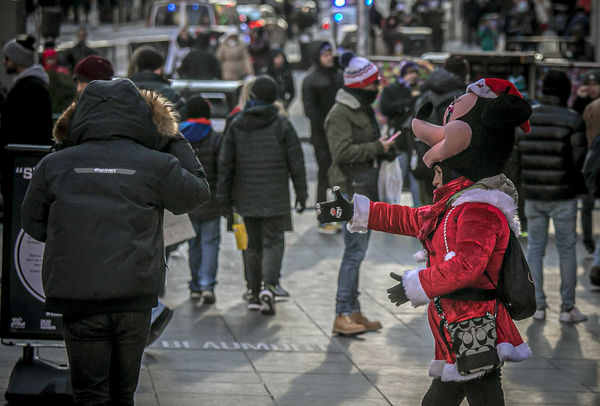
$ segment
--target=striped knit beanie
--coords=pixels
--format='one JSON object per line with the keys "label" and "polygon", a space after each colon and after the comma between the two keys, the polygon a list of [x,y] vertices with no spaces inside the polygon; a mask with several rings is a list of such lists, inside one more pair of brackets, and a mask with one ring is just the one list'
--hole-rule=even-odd
{"label": "striped knit beanie", "polygon": [[340,60],[341,64],[344,68],[343,74],[344,86],[352,88],[362,88],[379,80],[380,78],[380,74],[379,70],[375,64],[365,58],[355,56],[352,52],[348,51],[341,56]]}

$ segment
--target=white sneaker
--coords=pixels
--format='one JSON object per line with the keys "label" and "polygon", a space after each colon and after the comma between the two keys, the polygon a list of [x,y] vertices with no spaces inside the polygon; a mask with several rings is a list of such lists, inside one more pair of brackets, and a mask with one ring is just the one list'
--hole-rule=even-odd
{"label": "white sneaker", "polygon": [[587,316],[581,313],[580,312],[576,307],[574,307],[568,312],[561,312],[559,318],[560,322],[572,324],[575,323],[587,321]]}
{"label": "white sneaker", "polygon": [[537,309],[534,314],[533,317],[535,320],[542,321],[546,319],[546,310],[544,309]]}

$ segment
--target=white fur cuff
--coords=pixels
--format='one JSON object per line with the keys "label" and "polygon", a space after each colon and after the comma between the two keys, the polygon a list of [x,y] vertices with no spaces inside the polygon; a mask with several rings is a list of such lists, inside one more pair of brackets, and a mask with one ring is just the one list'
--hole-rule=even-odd
{"label": "white fur cuff", "polygon": [[366,233],[368,230],[368,226],[370,207],[370,201],[367,197],[355,193],[353,197],[354,207],[354,212],[353,217],[351,221],[347,223],[347,230],[352,233],[358,232],[361,233]]}
{"label": "white fur cuff", "polygon": [[419,306],[428,304],[430,300],[424,291],[419,279],[419,270],[414,270],[407,271],[403,275],[403,286],[405,290],[407,296],[410,300],[413,307],[417,307]]}

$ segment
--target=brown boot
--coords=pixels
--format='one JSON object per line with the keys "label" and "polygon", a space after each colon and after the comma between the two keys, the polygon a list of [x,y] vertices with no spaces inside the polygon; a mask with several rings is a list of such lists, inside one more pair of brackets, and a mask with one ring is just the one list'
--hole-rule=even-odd
{"label": "brown boot", "polygon": [[345,335],[354,335],[363,333],[366,331],[366,327],[353,321],[350,316],[343,315],[339,315],[335,318],[332,332],[335,333]]}
{"label": "brown boot", "polygon": [[374,331],[378,330],[382,328],[382,324],[378,321],[370,321],[360,312],[355,312],[351,314],[350,318],[356,323],[362,325],[366,328],[366,331]]}

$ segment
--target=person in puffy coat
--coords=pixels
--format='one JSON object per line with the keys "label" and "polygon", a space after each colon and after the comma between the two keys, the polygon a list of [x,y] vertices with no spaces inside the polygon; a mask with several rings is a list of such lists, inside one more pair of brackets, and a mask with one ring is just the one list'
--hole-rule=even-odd
{"label": "person in puffy coat", "polygon": [[243,80],[246,76],[255,74],[250,55],[245,44],[239,40],[239,34],[236,28],[230,28],[224,35],[224,40],[219,46],[216,53],[216,57],[220,64],[223,80]]}
{"label": "person in puffy coat", "polygon": [[584,321],[588,319],[575,306],[575,295],[577,280],[576,240],[577,196],[582,193],[587,192],[581,172],[587,148],[587,141],[585,131],[585,123],[578,113],[566,107],[571,90],[571,82],[563,71],[550,70],[544,77],[540,105],[534,106],[531,118],[532,129],[531,134],[520,137],[518,141],[522,188],[525,200],[525,214],[527,218],[528,231],[527,259],[535,283],[537,311],[534,315],[535,320],[544,320],[546,316],[546,296],[543,289],[543,260],[548,237],[548,223],[551,218],[555,227],[557,249],[559,256],[561,283],[560,293],[562,302],[559,318],[561,322],[571,323]]}
{"label": "person in puffy coat", "polygon": [[69,363],[75,404],[112,404],[133,405],[143,352],[150,329],[151,312],[163,287],[166,271],[162,225],[165,208],[177,214],[185,213],[208,201],[209,190],[204,173],[189,144],[179,133],[171,105],[156,93],[140,90],[128,78],[111,81],[91,81],[77,100],[61,115],[53,131],[60,150],[43,158],[36,167],[22,205],[22,226],[30,236],[45,243],[42,277],[47,311],[63,314],[64,337]]}
{"label": "person in puffy coat", "polygon": [[[434,359],[429,365],[429,375],[434,378],[421,405],[459,406],[466,397],[470,405],[504,405],[500,368],[502,361],[521,361],[532,357],[530,348],[523,340],[504,304],[496,299],[495,289],[511,231],[519,235],[519,222],[516,213],[516,194],[514,185],[500,173],[513,148],[516,125],[529,131],[528,119],[532,110],[511,83],[501,79],[483,79],[467,87],[468,91],[448,108],[444,127],[433,125],[420,118],[429,116],[433,105],[423,106],[411,124],[416,136],[431,147],[423,158],[427,166],[435,168],[434,204],[417,208],[372,201],[355,193],[352,204],[339,196],[335,201],[318,204],[317,213],[322,221],[334,221],[333,212],[350,221],[348,228],[352,233],[373,230],[417,237],[425,248],[414,256],[422,265],[401,275],[390,274],[399,283],[388,290],[390,300],[398,306],[410,301],[413,307],[428,305],[428,318],[435,345]],[[491,314],[495,315],[496,358],[487,371],[470,372],[459,369],[451,337],[435,304],[438,300],[447,323],[451,323]],[[490,296],[465,296],[464,287],[471,294],[488,292]]]}
{"label": "person in puffy coat", "polygon": [[[234,118],[225,135],[219,158],[217,197],[222,206],[235,209],[244,219],[248,235],[248,246],[246,251],[245,264],[252,293],[247,306],[251,310],[262,309],[263,314],[275,314],[274,291],[279,282],[284,249],[284,232],[292,229],[290,206],[289,177],[293,182],[298,212],[302,212],[305,208],[307,193],[306,177],[303,154],[299,140],[290,122],[283,116],[279,115],[277,107],[273,105],[277,95],[277,84],[268,76],[259,76],[252,86],[249,99],[243,111]],[[261,290],[263,279],[265,287]]]}

